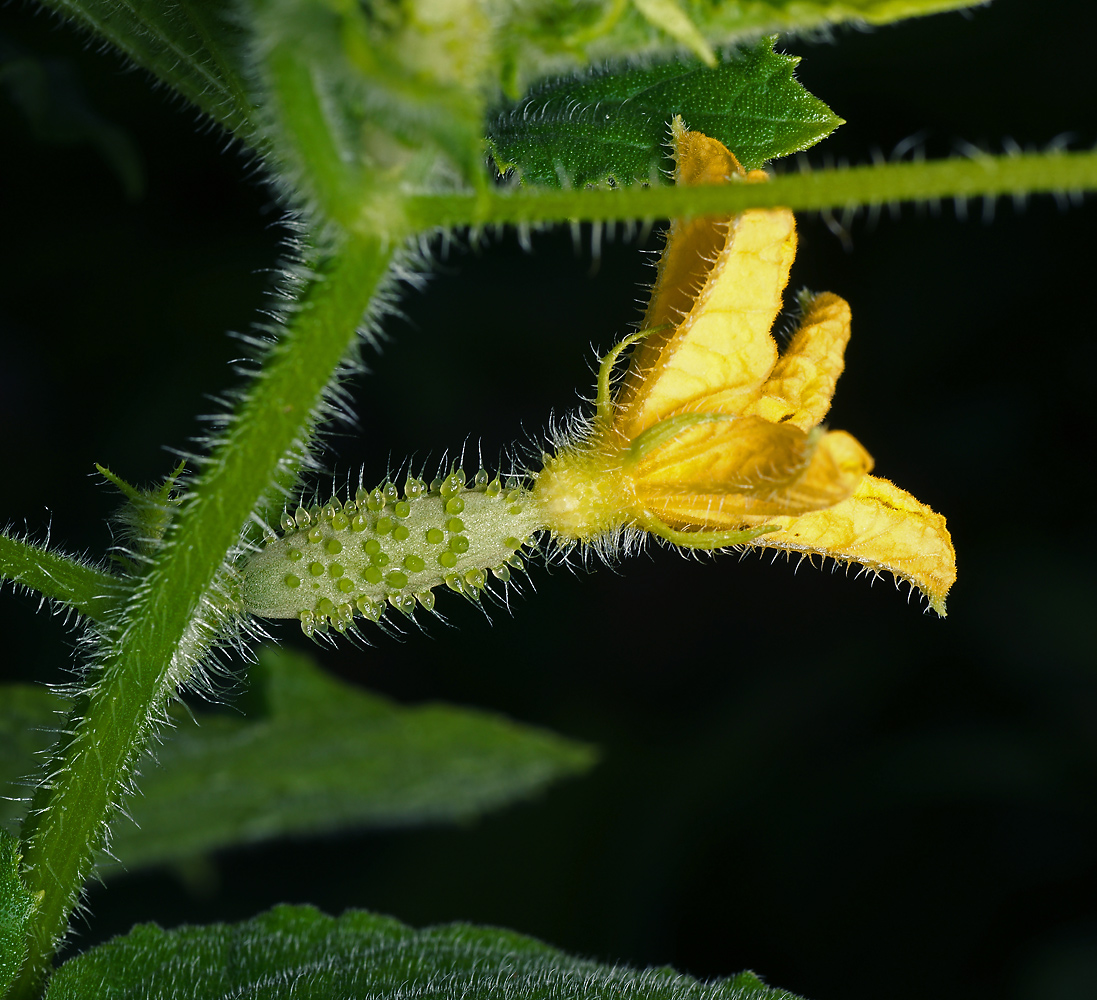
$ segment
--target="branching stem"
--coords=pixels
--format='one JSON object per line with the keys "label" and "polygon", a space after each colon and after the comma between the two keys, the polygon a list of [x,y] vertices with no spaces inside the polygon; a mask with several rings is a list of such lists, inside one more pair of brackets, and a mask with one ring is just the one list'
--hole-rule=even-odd
{"label": "branching stem", "polygon": [[23,828],[24,877],[31,892],[45,893],[31,929],[28,960],[10,996],[19,1000],[37,997],[46,971],[96,857],[105,842],[108,822],[120,803],[156,720],[215,640],[220,623],[214,597],[227,555],[240,538],[240,530],[282,469],[297,465],[336,369],[354,347],[357,327],[386,272],[393,250],[365,237],[347,242],[311,286],[238,409],[227,436],[214,451],[172,525],[147,574],[138,581],[119,621],[103,635],[102,660],[93,667],[87,693],[74,708],[69,736],[56,748]]}

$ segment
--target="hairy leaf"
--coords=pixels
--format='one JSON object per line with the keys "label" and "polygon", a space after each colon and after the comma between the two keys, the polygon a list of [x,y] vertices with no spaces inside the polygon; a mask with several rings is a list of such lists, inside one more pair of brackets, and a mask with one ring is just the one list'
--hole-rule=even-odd
{"label": "hairy leaf", "polygon": [[[515,99],[535,80],[607,61],[643,54],[663,57],[684,49],[706,56],[714,49],[766,33],[811,29],[849,21],[874,24],[977,5],[981,0],[726,0],[718,4],[678,3],[664,0],[624,3],[619,0],[524,0],[503,5],[477,0],[445,6],[422,2],[397,5],[368,0],[361,5],[374,29],[390,34],[392,45],[374,45],[373,54],[384,61],[394,55],[412,80],[420,69],[430,78],[433,66],[443,61],[446,78],[434,111],[422,108],[424,118],[444,115],[446,103],[459,91],[492,94],[500,88]],[[262,145],[247,87],[249,49],[267,52],[282,37],[296,37],[307,48],[315,25],[323,35],[336,10],[351,18],[354,5],[294,0],[259,0],[254,7],[232,5],[222,0],[192,0],[166,5],[150,0],[43,0],[44,4],[117,47],[244,140]],[[258,11],[276,6],[276,20],[263,25],[252,21]],[[421,37],[416,32],[428,23],[432,30]],[[395,22],[401,17],[414,28]],[[344,44],[355,47],[350,34]]]}
{"label": "hairy leaf", "polygon": [[594,760],[590,748],[486,713],[440,705],[403,707],[325,675],[306,656],[274,648],[264,648],[248,700],[262,711],[257,719],[205,713],[197,726],[188,717],[156,753],[159,766],[149,761],[139,782],[142,794],[132,802],[133,824],[123,817],[116,824],[111,850],[128,869],[183,859],[226,845],[349,826],[387,826],[449,821],[465,818],[536,792],[555,778],[585,770]]}
{"label": "hairy leaf", "polygon": [[685,50],[703,56],[717,48],[777,32],[802,31],[848,22],[875,24],[978,5],[982,0],[739,0],[704,2],[677,0],[597,0],[580,4],[570,0],[528,0],[506,5],[498,23],[496,45],[501,55],[502,83],[509,96],[518,97],[529,84],[544,77],[608,61],[640,55],[660,57]]}
{"label": "hairy leaf", "polygon": [[228,129],[238,132],[245,141],[252,137],[252,109],[244,85],[245,72],[239,23],[228,0],[181,0],[170,5],[151,0],[42,0],[43,4],[113,45],[132,61],[150,71]]}
{"label": "hairy leaf", "polygon": [[35,906],[34,898],[23,882],[19,872],[19,843],[13,836],[0,828],[0,996],[5,992],[18,973],[26,957],[26,937],[29,920]]}
{"label": "hairy leaf", "polygon": [[670,119],[681,114],[687,127],[716,138],[730,148],[747,170],[758,167],[768,160],[811,147],[842,123],[825,104],[807,92],[792,76],[800,58],[774,53],[772,37],[753,47],[730,56],[712,69],[693,59],[611,73],[600,72],[581,79],[554,83],[534,91],[518,106],[497,116],[489,129],[489,144],[499,171],[515,170],[525,183],[556,187],[611,182],[619,186],[665,179],[670,163],[668,145]]}
{"label": "hairy leaf", "polygon": [[486,1000],[491,997],[575,1000],[795,1000],[794,994],[768,987],[750,971],[707,984],[665,968],[640,971],[573,958],[538,941],[507,931],[458,924],[415,930],[392,919],[354,910],[332,919],[309,907],[281,906],[241,924],[181,928],[168,932],[148,923],[65,963],[51,981],[46,1000],[73,1000],[102,995],[108,983],[112,1000],[154,996],[160,1000],[258,998],[370,998],[398,996],[413,1000]]}

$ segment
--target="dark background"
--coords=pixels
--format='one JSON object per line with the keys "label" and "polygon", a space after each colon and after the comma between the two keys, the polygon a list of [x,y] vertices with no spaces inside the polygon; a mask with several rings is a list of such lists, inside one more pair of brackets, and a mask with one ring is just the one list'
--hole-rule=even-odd
{"label": "dark background", "polygon": [[[961,572],[943,621],[888,585],[754,557],[687,560],[661,551],[591,575],[534,567],[525,595],[487,622],[456,598],[439,600],[453,626],[319,655],[337,673],[410,702],[433,699],[483,706],[598,744],[604,760],[593,774],[469,826],[288,842],[218,855],[214,883],[197,895],[166,873],[128,877],[94,891],[80,946],[126,930],[133,923],[240,919],[280,901],[381,910],[416,925],[462,919],[513,927],[585,956],[717,976],[747,967],[814,1000],[896,998],[1063,1000],[1097,994],[1097,670],[1091,529],[1094,516],[1094,199],[1072,208],[1037,197],[959,222],[951,206],[851,221],[849,251],[819,217],[805,217],[792,285],[839,292],[853,304],[854,336],[830,424],[853,432],[877,458],[877,470],[948,516]],[[0,203],[6,239],[0,278],[0,422],[5,474],[0,519],[98,556],[111,542],[104,521],[118,500],[92,473],[95,460],[140,483],[161,478],[216,405],[207,398],[239,383],[228,363],[245,352],[225,331],[249,329],[279,256],[279,211],[248,160],[170,95],[29,6],[0,7],[0,31],[10,45],[70,67],[90,108],[131,135],[143,165],[145,193],[133,199],[93,145],[44,143],[0,93]],[[528,256],[510,235],[439,262],[426,294],[411,292],[355,390],[361,427],[338,432],[328,460],[341,471],[365,462],[379,480],[389,459],[481,444],[487,461],[589,392],[592,361],[638,318],[639,283],[652,277],[637,240],[607,243],[597,267],[565,230],[538,235]],[[989,7],[880,30],[785,42],[804,58],[799,78],[849,122],[809,158],[861,161],[918,133],[927,156],[950,155],[959,141],[1041,147],[1068,131],[1079,149],[1097,141],[1091,44],[1097,21],[1092,4],[1000,0]],[[13,678],[59,679],[76,637],[24,596],[1,602]]]}

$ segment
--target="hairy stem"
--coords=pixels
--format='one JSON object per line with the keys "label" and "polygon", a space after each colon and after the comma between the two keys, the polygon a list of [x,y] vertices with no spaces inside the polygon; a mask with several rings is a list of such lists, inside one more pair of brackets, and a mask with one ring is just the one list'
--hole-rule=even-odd
{"label": "hairy stem", "polygon": [[94,621],[101,622],[122,604],[124,580],[52,550],[0,533],[0,578],[11,580],[18,585],[38,592],[49,599],[68,605]]}
{"label": "hairy stem", "polygon": [[784,206],[796,210],[816,210],[951,198],[956,200],[1017,194],[1097,191],[1097,152],[1027,154],[1011,156],[888,164],[780,175],[767,184],[574,190],[514,189],[450,195],[423,195],[407,199],[406,215],[415,228],[554,222],[573,220],[610,221],[644,218],[674,218],[702,214],[735,214],[748,208]]}
{"label": "hairy stem", "polygon": [[218,581],[246,520],[283,469],[296,465],[320,411],[324,393],[336,368],[354,346],[357,326],[386,271],[392,251],[374,238],[349,241],[314,282],[240,405],[226,438],[217,446],[172,525],[146,576],[138,583],[120,621],[103,637],[103,655],[91,674],[92,684],[73,712],[70,735],[55,749],[46,777],[35,796],[23,830],[24,877],[29,890],[45,894],[31,926],[28,961],[10,996],[24,1000],[38,995],[49,964],[99,850],[105,845],[108,823],[125,794],[138,759],[166,705],[206,653],[218,632]]}

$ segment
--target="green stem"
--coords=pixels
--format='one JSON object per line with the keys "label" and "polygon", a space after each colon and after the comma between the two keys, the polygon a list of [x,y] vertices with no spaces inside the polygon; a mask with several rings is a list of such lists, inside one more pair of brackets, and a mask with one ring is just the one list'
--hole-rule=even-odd
{"label": "green stem", "polygon": [[735,214],[748,208],[784,206],[797,210],[818,210],[950,198],[958,200],[1016,194],[1059,193],[1097,190],[1097,152],[1030,154],[894,164],[783,174],[768,183],[689,187],[639,187],[611,190],[496,189],[473,194],[421,195],[406,200],[407,217],[414,228],[558,222],[572,220],[611,221],[644,218],[671,218],[702,214]]}
{"label": "green stem", "polygon": [[10,997],[25,1000],[38,996],[52,957],[99,850],[104,846],[108,823],[123,797],[136,763],[169,699],[187,680],[218,635],[218,583],[242,526],[284,466],[295,464],[322,410],[323,396],[337,367],[354,347],[358,323],[385,274],[393,251],[373,238],[350,240],[313,284],[237,410],[227,437],[217,446],[117,625],[105,636],[101,662],[94,667],[94,682],[73,712],[70,736],[55,749],[46,778],[36,793],[23,832],[24,877],[29,891],[45,893],[30,930],[27,961]]}
{"label": "green stem", "polygon": [[357,215],[359,181],[354,158],[337,145],[338,126],[328,120],[327,109],[318,90],[315,69],[302,54],[293,39],[282,39],[265,54],[270,104],[276,109],[283,137],[279,150],[293,166],[299,189],[312,196],[322,216],[349,229]]}
{"label": "green stem", "polygon": [[122,604],[123,581],[112,575],[52,550],[0,533],[0,577],[37,592],[50,599],[68,605],[97,622],[104,622],[108,615]]}

